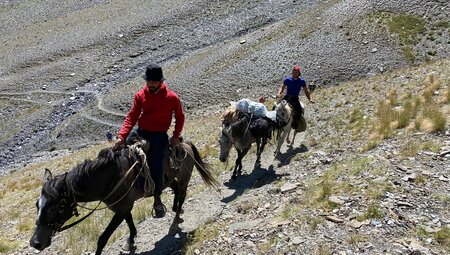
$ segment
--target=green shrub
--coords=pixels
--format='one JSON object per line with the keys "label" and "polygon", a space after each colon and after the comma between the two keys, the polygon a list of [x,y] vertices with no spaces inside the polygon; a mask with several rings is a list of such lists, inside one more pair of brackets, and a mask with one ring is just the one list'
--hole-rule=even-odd
{"label": "green shrub", "polygon": [[363,221],[367,219],[379,219],[383,217],[384,215],[383,211],[376,205],[370,205],[365,213],[362,215],[357,216],[357,220],[359,221]]}
{"label": "green shrub", "polygon": [[422,18],[415,16],[407,14],[400,14],[402,15],[397,15],[391,18],[391,19],[388,23],[388,27],[390,31],[398,34],[400,38],[400,42],[404,45],[414,45],[418,43],[419,39],[419,34],[425,33],[425,22]]}
{"label": "green shrub", "polygon": [[415,61],[415,57],[416,59],[413,49],[410,47],[406,46],[402,48],[403,54],[407,61],[411,62],[409,63],[414,63]]}

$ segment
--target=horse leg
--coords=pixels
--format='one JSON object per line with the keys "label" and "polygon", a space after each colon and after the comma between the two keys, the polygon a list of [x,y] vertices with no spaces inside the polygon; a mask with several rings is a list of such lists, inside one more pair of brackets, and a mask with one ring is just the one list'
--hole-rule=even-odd
{"label": "horse leg", "polygon": [[237,175],[237,170],[238,172],[237,168],[238,170],[240,160],[240,156],[242,152],[241,150],[235,149],[237,150],[237,154],[238,154],[237,158],[235,162],[235,167],[232,174],[232,177],[231,177],[233,180],[236,179]]}
{"label": "horse leg", "polygon": [[182,206],[185,200],[187,187],[189,180],[189,179],[183,181],[179,182],[173,182],[170,187],[176,186],[176,190],[177,190],[176,194],[177,198],[177,204],[174,203],[174,210],[176,214],[169,229],[169,235],[173,235],[181,231],[181,229],[178,225],[184,222],[180,215],[184,213]]}
{"label": "horse leg", "polygon": [[115,213],[113,217],[105,230],[99,238],[97,244],[97,249],[95,255],[100,255],[108,240],[112,234],[124,219],[126,214],[119,213]]}
{"label": "horse leg", "polygon": [[290,126],[287,133],[286,142],[288,145],[291,145],[291,142],[289,137],[290,137],[291,128]]}
{"label": "horse leg", "polygon": [[177,180],[174,179],[170,185],[170,186],[174,193],[174,197],[172,211],[176,213],[178,209],[179,199],[180,199],[179,190],[178,185],[179,187]]}
{"label": "horse leg", "polygon": [[244,157],[248,152],[250,148],[251,147],[247,148],[243,150],[242,149],[241,156],[239,158],[239,162],[238,175],[239,177],[242,173],[242,168],[243,168],[242,164],[242,160]]}
{"label": "horse leg", "polygon": [[283,144],[284,140],[289,132],[290,132],[290,127],[285,127],[282,131],[282,133],[278,141],[277,149],[275,151],[275,157],[277,157],[280,151],[281,145]]}
{"label": "horse leg", "polygon": [[264,150],[265,146],[267,143],[267,138],[262,138],[262,139],[259,156],[260,157]]}
{"label": "horse leg", "polygon": [[186,194],[187,186],[185,187],[180,189],[180,192],[178,206],[176,213],[175,219],[177,220],[177,223],[182,223],[185,221],[179,216],[184,213],[184,209],[183,211],[182,206],[185,200],[186,196]]}
{"label": "horse leg", "polygon": [[291,145],[293,145],[295,140],[296,134],[298,133],[297,130],[294,130],[293,138],[292,141]]}
{"label": "horse leg", "polygon": [[135,242],[134,240],[137,234],[137,231],[135,226],[133,220],[131,212],[129,212],[125,217],[126,222],[129,228],[130,234],[130,235],[126,243],[124,244],[123,249],[123,250],[128,251],[130,251],[135,248]]}
{"label": "horse leg", "polygon": [[261,138],[257,138],[256,140],[257,148],[257,157],[254,167],[256,168],[260,168],[261,164],[260,163],[261,150]]}

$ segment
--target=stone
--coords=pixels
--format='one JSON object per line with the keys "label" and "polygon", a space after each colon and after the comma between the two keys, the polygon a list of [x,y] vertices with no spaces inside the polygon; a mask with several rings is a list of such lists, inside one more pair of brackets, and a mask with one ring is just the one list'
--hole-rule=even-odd
{"label": "stone", "polygon": [[415,207],[414,206],[414,205],[410,203],[401,201],[396,201],[395,205],[396,204],[398,206]]}
{"label": "stone", "polygon": [[325,216],[326,219],[332,222],[337,223],[343,223],[344,221],[344,220],[338,217],[330,215]]}
{"label": "stone", "polygon": [[230,231],[250,230],[256,228],[261,222],[261,220],[251,220],[249,221],[239,222],[232,224],[229,228]]}
{"label": "stone", "polygon": [[276,220],[272,221],[270,225],[273,227],[279,227],[284,225],[288,225],[292,223],[291,222],[290,220]]}
{"label": "stone", "polygon": [[330,202],[335,203],[339,205],[343,205],[345,202],[345,201],[340,199],[339,197],[335,196],[330,196],[328,199]]}
{"label": "stone", "polygon": [[444,176],[439,176],[439,180],[445,182],[449,182],[449,179]]}
{"label": "stone", "polygon": [[294,237],[292,240],[292,244],[294,245],[298,245],[305,242],[305,240],[301,240],[303,239],[298,236]]}
{"label": "stone", "polygon": [[409,175],[403,177],[402,180],[407,181],[413,181],[417,178],[417,174],[415,173],[413,173]]}
{"label": "stone", "polygon": [[347,225],[356,229],[357,229],[364,225],[368,225],[370,224],[369,220],[362,221],[362,222],[356,220],[352,220],[349,222],[345,224]]}
{"label": "stone", "polygon": [[298,185],[296,184],[290,183],[286,183],[280,188],[281,192],[281,193],[285,193],[293,190],[297,188]]}
{"label": "stone", "polygon": [[370,223],[371,225],[377,227],[381,227],[382,225],[382,223],[378,220],[372,219]]}
{"label": "stone", "polygon": [[397,169],[403,172],[407,172],[408,170],[408,168],[404,166],[399,165],[395,166],[397,167]]}
{"label": "stone", "polygon": [[418,241],[414,240],[410,240],[409,246],[415,250],[426,253],[427,254],[429,253],[429,249],[421,245]]}
{"label": "stone", "polygon": [[422,175],[427,176],[431,176],[432,174],[430,171],[424,170],[421,172]]}

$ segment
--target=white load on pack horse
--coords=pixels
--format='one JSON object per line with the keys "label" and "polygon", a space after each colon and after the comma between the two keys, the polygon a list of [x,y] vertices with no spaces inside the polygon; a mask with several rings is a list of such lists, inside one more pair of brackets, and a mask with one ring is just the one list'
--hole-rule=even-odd
{"label": "white load on pack horse", "polygon": [[[255,168],[259,168],[261,155],[267,142],[272,137],[272,133],[275,127],[275,122],[267,117],[268,112],[264,104],[252,101],[248,99],[243,99],[236,102],[231,102],[231,106],[222,114],[222,129],[221,136],[219,141],[220,145],[220,161],[223,162],[227,161],[231,147],[234,146],[238,154],[235,164],[235,167],[231,178],[234,179],[241,174],[242,168],[242,160],[249,150],[252,144],[256,142],[257,146],[257,158],[255,164]],[[273,113],[268,115],[275,117],[274,111]]]}

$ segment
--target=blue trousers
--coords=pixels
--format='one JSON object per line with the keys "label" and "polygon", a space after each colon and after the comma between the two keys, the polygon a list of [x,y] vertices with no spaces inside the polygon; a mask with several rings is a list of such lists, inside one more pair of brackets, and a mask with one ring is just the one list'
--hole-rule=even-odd
{"label": "blue trousers", "polygon": [[168,147],[168,136],[166,132],[151,132],[138,128],[137,131],[138,134],[150,143],[150,149],[147,155],[147,160],[149,163],[149,165],[151,176],[155,183],[155,195],[159,196],[162,194],[164,182],[164,178],[163,174],[164,168],[164,162],[167,155]]}

